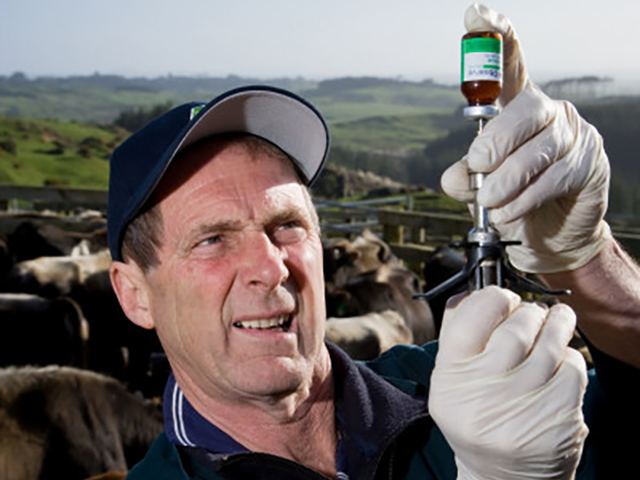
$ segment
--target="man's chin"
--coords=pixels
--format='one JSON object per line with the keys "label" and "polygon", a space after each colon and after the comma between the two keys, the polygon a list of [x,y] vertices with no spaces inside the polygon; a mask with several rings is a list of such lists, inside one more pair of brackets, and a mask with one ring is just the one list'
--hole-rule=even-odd
{"label": "man's chin", "polygon": [[300,365],[301,362],[285,357],[278,357],[269,359],[268,364],[257,365],[253,368],[244,371],[237,379],[239,388],[255,396],[262,397],[272,397],[279,398],[287,396],[308,388],[313,380],[313,369],[308,365]]}

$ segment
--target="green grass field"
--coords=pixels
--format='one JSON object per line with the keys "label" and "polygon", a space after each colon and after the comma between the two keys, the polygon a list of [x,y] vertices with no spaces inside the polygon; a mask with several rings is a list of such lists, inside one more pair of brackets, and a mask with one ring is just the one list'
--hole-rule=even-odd
{"label": "green grass field", "polygon": [[126,137],[127,133],[117,129],[50,120],[33,120],[11,119],[0,117],[0,146],[0,169],[0,182],[5,183],[36,186],[49,185],[60,185],[87,188],[106,189],[108,182],[108,157],[111,151]]}
{"label": "green grass field", "polygon": [[310,99],[327,120],[331,124],[350,122],[372,117],[395,116],[414,116],[424,114],[440,114],[453,112],[464,100],[459,91],[454,89],[405,85],[401,84],[393,88],[359,88],[352,91],[343,91],[333,94],[319,94],[311,96]]}
{"label": "green grass field", "polygon": [[433,114],[376,116],[350,122],[336,123],[331,125],[332,136],[335,144],[357,150],[367,150],[385,153],[394,153],[424,149],[428,142],[446,135],[451,130],[451,113],[431,113]]}

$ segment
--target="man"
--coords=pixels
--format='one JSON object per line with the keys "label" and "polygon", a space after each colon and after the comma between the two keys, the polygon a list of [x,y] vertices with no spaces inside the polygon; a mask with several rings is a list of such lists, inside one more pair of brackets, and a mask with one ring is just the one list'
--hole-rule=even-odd
{"label": "man", "polygon": [[[367,367],[357,365],[335,347],[323,343],[325,312],[319,223],[306,188],[319,175],[330,147],[326,126],[315,108],[286,91],[265,87],[246,87],[229,92],[205,105],[190,104],[178,107],[134,134],[112,156],[109,204],[109,244],[114,261],[110,278],[126,315],[138,325],[156,329],[173,370],[164,396],[165,430],[144,461],[131,471],[130,478],[296,478],[413,478],[466,479],[573,478],[587,432],[581,408],[586,379],[583,361],[567,344],[576,322],[573,312],[563,304],[549,308],[524,302],[512,292],[492,287],[453,300],[446,313],[435,368],[436,343],[421,347],[399,347]],[[568,235],[581,238],[591,232],[590,241],[576,249],[578,261],[567,260],[574,252],[553,254],[577,273],[553,273],[546,277],[550,283],[574,278],[582,268],[591,268],[604,251],[617,248],[597,214]],[[512,52],[509,83],[516,108],[505,107],[504,116],[527,118],[517,107],[519,91],[528,94],[523,70],[513,70],[514,62],[521,61],[513,32],[504,18],[475,6],[469,21],[503,31]],[[625,314],[616,311],[615,322],[585,320],[594,330],[615,337],[621,324],[628,326]],[[530,146],[530,138],[511,125],[498,137],[513,150]],[[590,165],[602,165],[601,151],[589,152],[581,138],[566,149]],[[445,177],[454,194],[465,197],[466,168],[456,168]],[[576,130],[550,117],[538,130],[552,131],[551,144]],[[550,101],[540,93],[527,103],[527,112],[548,112]],[[530,222],[525,208],[507,219],[507,225]],[[510,238],[522,239],[534,258],[539,253],[517,227]],[[487,171],[510,166],[506,159],[494,155]],[[568,196],[556,184],[546,204]],[[585,458],[598,458],[598,446],[585,445]],[[511,191],[494,206],[508,208],[515,195]],[[577,193],[594,188],[589,175]],[[624,361],[635,355],[625,349],[618,353]],[[521,169],[542,172],[525,160]],[[586,141],[600,137],[589,129]],[[517,187],[526,191],[530,182],[522,181]],[[496,140],[489,130],[487,145]],[[600,348],[614,354],[604,341]],[[605,299],[599,308],[610,311]],[[629,295],[629,306],[639,302]],[[585,474],[595,471],[587,464]]]}

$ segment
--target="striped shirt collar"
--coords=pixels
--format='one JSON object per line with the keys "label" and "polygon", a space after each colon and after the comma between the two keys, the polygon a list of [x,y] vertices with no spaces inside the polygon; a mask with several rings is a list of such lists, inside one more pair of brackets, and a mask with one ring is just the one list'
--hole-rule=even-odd
{"label": "striped shirt collar", "polygon": [[166,433],[171,442],[177,445],[188,447],[200,447],[215,453],[229,454],[247,452],[248,450],[199,414],[189,402],[176,382],[172,372],[166,384],[163,401],[163,408],[165,428]]}

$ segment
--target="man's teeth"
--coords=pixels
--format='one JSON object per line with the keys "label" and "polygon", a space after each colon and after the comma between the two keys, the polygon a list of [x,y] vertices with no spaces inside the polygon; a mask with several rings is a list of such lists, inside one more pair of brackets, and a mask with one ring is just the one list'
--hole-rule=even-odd
{"label": "man's teeth", "polygon": [[236,322],[235,325],[242,328],[257,329],[283,329],[289,318],[289,315],[282,315],[282,316],[266,319],[261,319],[249,320],[241,322]]}

